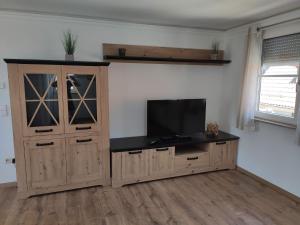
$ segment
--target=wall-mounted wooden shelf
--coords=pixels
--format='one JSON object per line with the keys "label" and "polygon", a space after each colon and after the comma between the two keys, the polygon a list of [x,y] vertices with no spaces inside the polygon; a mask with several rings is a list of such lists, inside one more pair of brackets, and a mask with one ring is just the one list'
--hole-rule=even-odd
{"label": "wall-mounted wooden shelf", "polygon": [[[205,49],[197,49],[175,48],[162,47],[146,46],[128,45],[110,44],[103,44],[103,59],[109,61],[115,62],[132,63],[149,63],[172,64],[186,64],[209,65],[218,65],[216,66],[227,64],[231,62],[230,60],[223,60],[224,52],[222,49],[220,52],[217,59],[210,59],[210,56],[213,50]],[[119,56],[119,49],[121,48],[126,49],[126,56]]]}
{"label": "wall-mounted wooden shelf", "polygon": [[137,63],[141,62],[156,63],[166,63],[185,64],[190,64],[209,65],[220,65],[227,64],[231,62],[231,60],[219,60],[203,59],[197,60],[198,59],[193,59],[173,58],[169,58],[149,57],[141,57],[129,56],[121,57],[119,56],[105,55],[103,60],[107,60],[115,62]]}

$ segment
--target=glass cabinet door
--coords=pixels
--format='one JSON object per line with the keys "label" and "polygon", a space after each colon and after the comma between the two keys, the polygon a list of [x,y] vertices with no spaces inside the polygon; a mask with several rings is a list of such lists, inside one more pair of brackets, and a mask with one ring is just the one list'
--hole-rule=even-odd
{"label": "glass cabinet door", "polygon": [[65,103],[65,107],[68,111],[65,113],[66,131],[69,132],[92,131],[99,130],[99,99],[99,91],[97,90],[97,86],[99,82],[99,69],[96,67],[87,67],[65,66],[63,70],[64,77]]}
{"label": "glass cabinet door", "polygon": [[21,71],[20,76],[21,100],[24,128],[24,135],[27,136],[37,135],[56,134],[64,132],[63,127],[62,107],[61,80],[61,76],[60,67],[55,66],[37,65],[23,65],[19,67]]}

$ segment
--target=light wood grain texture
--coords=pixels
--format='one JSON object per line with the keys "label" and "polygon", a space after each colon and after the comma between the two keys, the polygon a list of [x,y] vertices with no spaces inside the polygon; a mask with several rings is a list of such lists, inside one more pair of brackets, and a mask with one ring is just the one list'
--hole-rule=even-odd
{"label": "light wood grain texture", "polygon": [[69,184],[80,183],[88,181],[94,181],[103,179],[104,175],[104,171],[103,160],[104,160],[102,148],[101,143],[99,136],[85,136],[83,137],[76,137],[70,138],[66,140],[67,146],[67,163],[68,161],[67,170],[67,180]]}
{"label": "light wood grain texture", "polygon": [[29,189],[40,189],[52,187],[61,186],[66,184],[66,164],[65,139],[55,139],[50,141],[48,140],[31,141],[25,142],[26,174],[27,172],[27,182]]}
{"label": "light wood grain texture", "polygon": [[120,153],[122,154],[121,162],[122,170],[122,180],[126,182],[133,182],[131,183],[137,182],[145,177],[149,176],[149,151],[136,150],[134,151],[124,152]]}
{"label": "light wood grain texture", "polygon": [[0,183],[0,188],[11,187],[17,187],[17,182],[9,182],[5,183]]}
{"label": "light wood grain texture", "polygon": [[16,172],[18,187],[18,194],[21,196],[28,191],[27,184],[26,166],[25,159],[23,140],[23,135],[22,131],[23,129],[22,123],[23,124],[21,111],[20,96],[19,77],[18,64],[8,64],[8,75],[10,95],[10,102],[12,117],[13,132],[14,144],[14,150],[16,162]]}
{"label": "light wood grain texture", "polygon": [[174,167],[175,147],[170,147],[166,148],[161,148],[149,150],[149,176],[153,176],[166,175],[170,175],[173,173]]}
{"label": "light wood grain texture", "polygon": [[[118,50],[120,48],[125,48],[126,50],[126,56],[152,57],[172,58],[191,59],[210,59],[210,55],[213,51],[209,49],[200,49],[178,48],[164,47],[152,46],[132,45],[116,44],[112,44],[104,43],[103,46],[103,55],[112,55],[116,56],[119,55]],[[224,51],[220,50],[220,53],[218,59],[223,59]]]}
{"label": "light wood grain texture", "polygon": [[24,201],[16,201],[15,195],[16,189],[0,189],[0,202],[6,204],[0,204],[0,224],[7,225],[52,225],[56,224],[63,225],[136,225],[252,225],[299,225],[300,217],[300,205],[292,200],[249,177],[235,170],[230,170],[196,175],[144,183],[118,188],[92,188],[54,194],[30,198]]}
{"label": "light wood grain texture", "polygon": [[227,169],[231,169],[235,168],[236,163],[237,151],[237,142],[235,141],[231,141],[229,142],[218,142],[214,144],[213,151],[213,167],[217,170]]}
{"label": "light wood grain texture", "polygon": [[98,101],[100,106],[101,123],[100,124],[100,136],[102,148],[103,162],[103,169],[105,181],[102,185],[111,185],[111,177],[110,172],[111,174],[111,168],[110,164],[111,160],[110,153],[110,149],[109,122],[109,99],[108,92],[109,94],[108,85],[108,67],[98,67],[99,71],[99,80],[98,84],[97,89],[100,93],[100,101]]}
{"label": "light wood grain texture", "polygon": [[116,152],[112,153],[112,187],[119,187],[128,184],[160,179],[186,175],[206,172],[227,169],[234,169],[236,165],[237,149],[238,141],[223,141],[225,142],[209,143],[205,143],[205,144],[181,146],[158,149],[138,150],[126,152]]}
{"label": "light wood grain texture", "polygon": [[175,170],[177,171],[181,171],[194,169],[199,168],[207,168],[209,171],[210,163],[210,153],[208,152],[205,152],[201,153],[193,153],[180,155],[175,157]]}

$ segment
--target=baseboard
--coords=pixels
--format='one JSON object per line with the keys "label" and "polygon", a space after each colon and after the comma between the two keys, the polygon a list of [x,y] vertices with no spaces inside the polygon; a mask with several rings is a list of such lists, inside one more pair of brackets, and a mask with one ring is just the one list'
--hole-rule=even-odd
{"label": "baseboard", "polygon": [[13,187],[17,187],[17,183],[15,182],[9,182],[7,183],[0,183],[0,188]]}
{"label": "baseboard", "polygon": [[240,167],[237,167],[237,170],[246,175],[267,186],[276,191],[282,194],[298,203],[300,203],[300,197],[297,196],[291,193],[268,181]]}

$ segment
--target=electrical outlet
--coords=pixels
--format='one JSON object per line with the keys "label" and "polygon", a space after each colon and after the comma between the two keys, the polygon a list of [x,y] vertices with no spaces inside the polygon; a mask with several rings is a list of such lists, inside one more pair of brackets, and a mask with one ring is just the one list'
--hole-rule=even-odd
{"label": "electrical outlet", "polygon": [[15,164],[15,158],[6,158],[5,161],[6,164]]}

